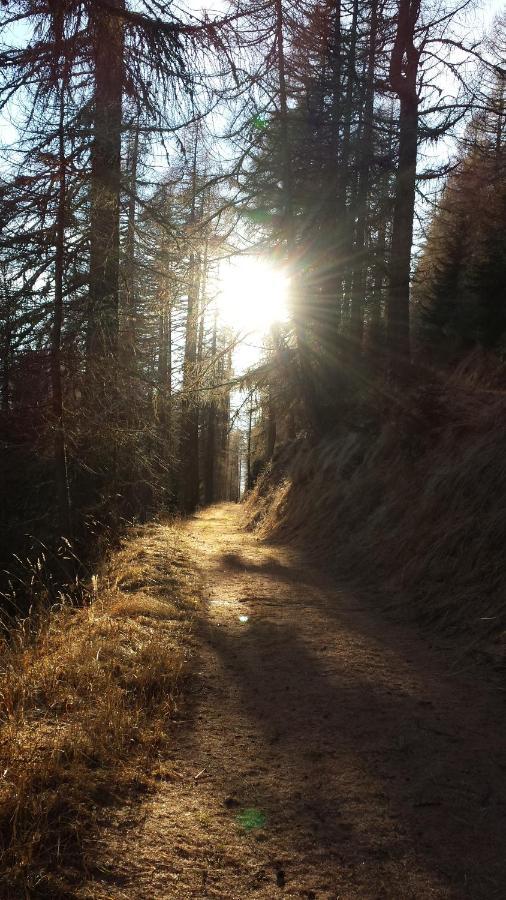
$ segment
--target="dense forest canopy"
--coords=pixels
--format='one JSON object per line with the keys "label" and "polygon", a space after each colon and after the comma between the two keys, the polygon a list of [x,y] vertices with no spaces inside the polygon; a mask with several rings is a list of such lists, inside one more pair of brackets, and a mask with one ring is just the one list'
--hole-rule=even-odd
{"label": "dense forest canopy", "polygon": [[[418,0],[350,0],[222,3],[218,12],[143,0],[8,0],[0,10],[1,105],[4,138],[0,174],[0,268],[2,564],[10,573],[2,588],[6,604],[18,603],[26,584],[23,566],[39,572],[29,589],[54,593],[62,577],[74,578],[75,550],[85,559],[91,536],[162,509],[192,512],[199,504],[240,497],[282,442],[301,434],[317,438],[353,421],[357,429],[402,396],[422,366],[450,366],[477,345],[502,355],[506,335],[505,22],[499,14],[490,40],[481,39],[482,17],[472,4]],[[244,373],[236,347],[244,336],[264,349]],[[48,571],[40,575],[41,541]],[[29,562],[12,564],[12,552]]]}

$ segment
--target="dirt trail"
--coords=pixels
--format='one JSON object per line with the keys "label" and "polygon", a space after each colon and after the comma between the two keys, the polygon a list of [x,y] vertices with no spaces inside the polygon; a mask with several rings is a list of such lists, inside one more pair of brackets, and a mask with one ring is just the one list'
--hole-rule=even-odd
{"label": "dirt trail", "polygon": [[94,882],[86,896],[118,898],[222,898],[302,898],[318,900],[386,898],[468,898],[490,900],[506,897],[506,734],[503,699],[465,674],[452,673],[450,663],[410,629],[387,622],[286,548],[261,544],[241,528],[239,507],[223,504],[206,510],[188,522],[188,532],[207,583],[208,617],[200,629],[201,649],[193,686],[193,706],[177,726],[173,753],[156,793],[145,802],[139,821],[126,809],[103,840],[116,857],[108,881]]}

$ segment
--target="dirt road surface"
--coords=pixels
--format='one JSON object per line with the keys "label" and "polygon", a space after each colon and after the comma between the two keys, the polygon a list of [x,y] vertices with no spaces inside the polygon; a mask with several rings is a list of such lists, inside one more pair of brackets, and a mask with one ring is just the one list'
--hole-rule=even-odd
{"label": "dirt road surface", "polygon": [[498,689],[478,683],[474,673],[458,671],[454,660],[409,627],[388,621],[289,549],[259,542],[241,526],[241,510],[233,504],[208,508],[188,521],[187,531],[206,585],[207,617],[198,626],[199,649],[189,704],[174,727],[174,749],[155,792],[137,810],[121,810],[96,851],[114,862],[108,876],[88,884],[84,897],[217,900],[304,898],[308,900],[464,898],[495,900],[506,898],[506,733],[503,697]]}

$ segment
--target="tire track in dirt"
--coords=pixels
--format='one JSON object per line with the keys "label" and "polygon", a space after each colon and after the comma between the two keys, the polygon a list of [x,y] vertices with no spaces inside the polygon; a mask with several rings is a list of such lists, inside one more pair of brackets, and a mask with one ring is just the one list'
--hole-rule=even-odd
{"label": "tire track in dirt", "polygon": [[123,809],[103,838],[101,854],[111,860],[108,878],[89,883],[82,896],[120,898],[216,898],[220,900],[302,898],[309,900],[447,898],[495,900],[506,896],[506,731],[502,698],[469,676],[454,676],[441,651],[434,651],[411,628],[386,621],[288,548],[260,543],[242,527],[240,507],[228,503],[206,509],[188,521],[186,529],[206,584],[208,614],[197,630],[201,645],[193,686],[193,706],[175,727],[174,752],[160,769],[159,789],[143,804],[141,817]]}

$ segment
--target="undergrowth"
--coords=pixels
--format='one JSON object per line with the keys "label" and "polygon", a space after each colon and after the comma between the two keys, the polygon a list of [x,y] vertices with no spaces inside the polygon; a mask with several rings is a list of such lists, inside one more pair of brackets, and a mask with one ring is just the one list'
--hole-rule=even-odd
{"label": "undergrowth", "polygon": [[79,609],[64,600],[47,614],[33,614],[20,623],[0,647],[0,894],[5,897],[72,897],[72,883],[93,867],[93,831],[105,803],[113,803],[127,791],[146,788],[146,760],[162,752],[170,738],[170,722],[180,702],[181,680],[187,670],[191,640],[191,623],[199,602],[199,590],[178,527],[155,524],[132,530],[89,587],[88,602]]}
{"label": "undergrowth", "polygon": [[344,429],[340,436],[320,442],[316,447],[301,439],[281,448],[250,494],[246,506],[250,523],[262,536],[300,543],[349,582],[399,611],[455,633],[462,633],[470,648],[485,652],[501,668],[505,657],[506,609],[504,602],[506,519],[506,435],[503,424],[506,413],[503,369],[480,375],[474,362],[444,381],[417,387],[390,414],[388,422],[376,431]]}

